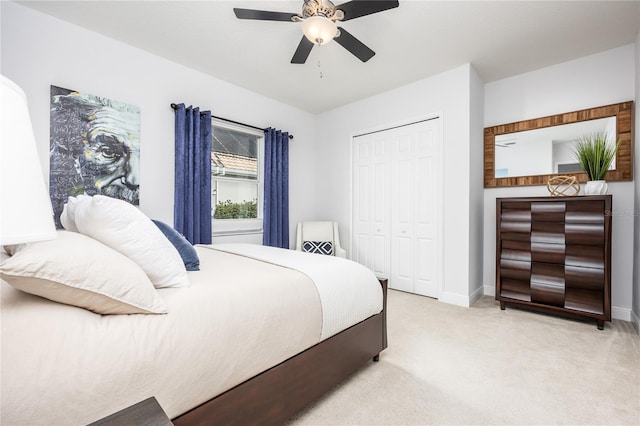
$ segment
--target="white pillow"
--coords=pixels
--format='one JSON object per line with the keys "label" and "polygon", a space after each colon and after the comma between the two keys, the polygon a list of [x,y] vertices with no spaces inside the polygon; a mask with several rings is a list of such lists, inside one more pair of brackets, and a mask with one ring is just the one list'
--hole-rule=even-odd
{"label": "white pillow", "polygon": [[91,203],[83,201],[76,204],[75,215],[75,222],[79,232],[97,240],[128,257],[142,268],[156,288],[173,287],[186,287],[190,285],[185,266],[177,250],[151,220],[136,207],[125,201],[101,195],[91,197]]}
{"label": "white pillow", "polygon": [[80,195],[77,197],[69,197],[67,201],[64,206],[60,216],[60,221],[65,230],[76,232],[79,232],[77,227],[75,223],[75,212],[77,204],[85,202],[90,202],[91,197],[86,195]]}
{"label": "white pillow", "polygon": [[0,264],[0,277],[19,290],[58,302],[83,308],[101,314],[159,314],[167,312],[167,308],[143,270],[132,261],[114,250],[82,234],[59,230],[56,239],[28,244],[19,249],[10,257]]}

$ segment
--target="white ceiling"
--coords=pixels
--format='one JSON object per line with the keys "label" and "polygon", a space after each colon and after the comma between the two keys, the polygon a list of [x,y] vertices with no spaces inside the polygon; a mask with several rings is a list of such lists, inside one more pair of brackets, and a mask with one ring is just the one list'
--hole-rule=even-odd
{"label": "white ceiling", "polygon": [[237,20],[232,10],[236,7],[300,13],[303,0],[291,1],[242,0],[238,1],[28,1],[20,3],[256,92],[313,113],[318,113],[431,76],[470,62],[486,83],[634,42],[638,34],[640,18],[640,1],[435,1],[401,0],[398,8],[348,21],[341,25],[377,53],[367,64],[361,62],[335,42],[314,48],[304,66],[289,63],[302,36],[298,23]]}

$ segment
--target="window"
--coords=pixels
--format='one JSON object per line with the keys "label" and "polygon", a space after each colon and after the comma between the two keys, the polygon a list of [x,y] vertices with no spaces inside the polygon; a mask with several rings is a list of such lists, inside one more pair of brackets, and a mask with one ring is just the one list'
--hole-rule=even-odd
{"label": "window", "polygon": [[212,171],[212,196],[213,234],[218,235],[262,232],[262,207],[263,185],[262,179],[263,133],[246,127],[213,119],[213,135],[211,159]]}

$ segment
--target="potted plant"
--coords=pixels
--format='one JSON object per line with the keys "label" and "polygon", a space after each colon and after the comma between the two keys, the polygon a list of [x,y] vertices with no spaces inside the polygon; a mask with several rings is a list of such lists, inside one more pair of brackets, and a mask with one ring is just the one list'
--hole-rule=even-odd
{"label": "potted plant", "polygon": [[607,134],[603,132],[598,132],[591,135],[579,138],[575,150],[575,154],[580,166],[587,173],[588,181],[584,186],[585,195],[598,195],[607,193],[607,185],[605,179],[606,174],[612,163],[620,146],[620,140],[615,142],[611,141]]}

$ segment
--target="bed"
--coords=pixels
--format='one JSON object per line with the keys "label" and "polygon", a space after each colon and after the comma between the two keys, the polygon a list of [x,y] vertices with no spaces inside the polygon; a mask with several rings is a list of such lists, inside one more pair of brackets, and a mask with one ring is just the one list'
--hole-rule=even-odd
{"label": "bed", "polygon": [[[199,424],[280,424],[375,357],[386,347],[386,281],[380,281],[366,268],[345,259],[247,244],[195,246],[201,270],[187,272],[190,286],[154,289],[167,311],[156,314],[103,315],[27,293],[3,280],[1,313],[2,339],[1,400],[0,422],[4,425],[35,424],[87,424],[153,396],[176,425]],[[109,268],[108,261],[81,262],[79,258],[92,250],[52,249],[56,245],[81,236],[75,232],[59,231],[59,239],[43,243],[42,253],[80,264],[95,276],[100,274],[90,268]],[[10,268],[3,266],[3,278],[12,277]]]}

